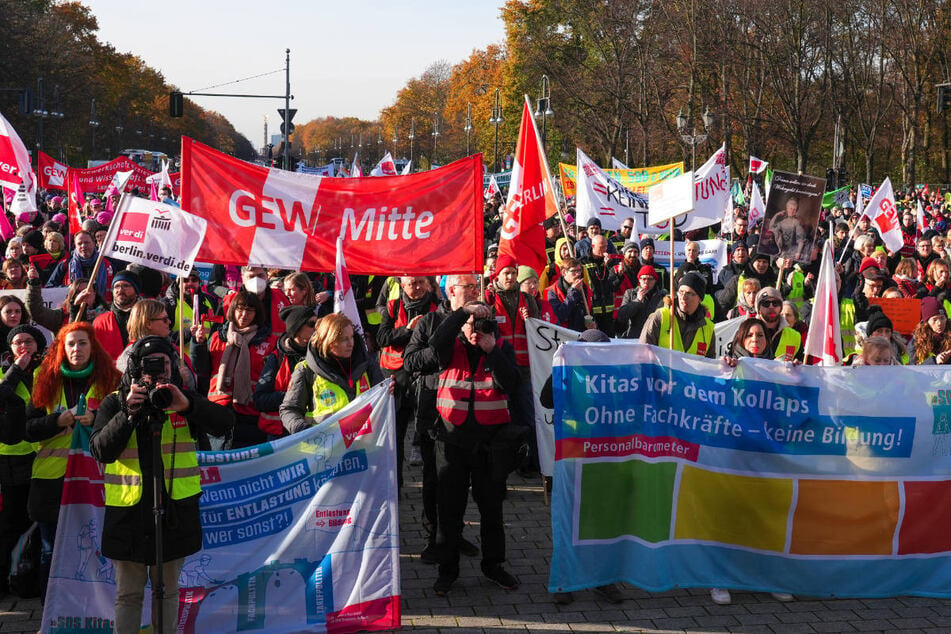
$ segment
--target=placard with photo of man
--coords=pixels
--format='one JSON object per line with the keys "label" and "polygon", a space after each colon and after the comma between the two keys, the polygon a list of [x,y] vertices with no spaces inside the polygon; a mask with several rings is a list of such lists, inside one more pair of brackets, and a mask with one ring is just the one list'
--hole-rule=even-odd
{"label": "placard with photo of man", "polygon": [[814,248],[825,183],[823,178],[776,171],[774,173],[767,200],[762,232],[757,249],[759,253],[774,256],[780,256],[799,262],[810,262],[815,258]]}

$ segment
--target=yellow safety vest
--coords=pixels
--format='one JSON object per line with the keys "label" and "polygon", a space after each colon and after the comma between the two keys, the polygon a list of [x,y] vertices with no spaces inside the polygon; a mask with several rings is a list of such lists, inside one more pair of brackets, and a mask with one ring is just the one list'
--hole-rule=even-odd
{"label": "yellow safety vest", "polygon": [[840,329],[843,351],[843,359],[852,354],[858,353],[855,331],[855,313],[854,300],[847,298],[840,301]]}
{"label": "yellow safety vest", "polygon": [[793,275],[793,282],[788,296],[786,299],[793,302],[797,309],[800,311],[805,300],[804,295],[804,281],[805,277],[799,268],[792,271]]}
{"label": "yellow safety vest", "polygon": [[781,332],[775,351],[774,358],[779,359],[788,354],[791,358],[796,356],[801,348],[802,340],[801,334],[793,328],[785,327]]}
{"label": "yellow safety vest", "polygon": [[[201,494],[199,469],[195,443],[186,420],[177,414],[168,412],[162,428],[161,439],[162,461],[164,469],[165,489],[172,500],[181,500]],[[106,465],[104,478],[105,488],[105,502],[106,506],[123,507],[135,506],[141,499],[144,482],[139,460],[139,452],[137,442],[137,434],[133,432],[126,447],[116,461]]]}
{"label": "yellow safety vest", "polygon": [[[349,402],[349,398],[346,392],[340,386],[320,375],[315,373],[315,377],[312,386],[312,398],[311,409],[305,413],[305,417],[317,420],[321,420],[344,408]],[[357,396],[370,388],[368,374],[364,373],[357,382],[355,386],[355,393]],[[306,363],[304,360],[299,363]]]}
{"label": "yellow safety vest", "polygon": [[[382,316],[375,306],[373,306],[364,310],[369,325],[378,327],[382,320]],[[372,304],[374,300],[372,288],[372,283],[375,277],[374,275],[369,275],[367,281],[367,289],[364,297]]]}
{"label": "yellow safety vest", "polygon": [[[193,312],[191,303],[178,301],[176,307],[172,329],[176,331],[180,322],[184,330],[189,331],[193,323]],[[213,306],[202,296],[200,300],[203,313],[207,315],[213,312]],[[205,332],[206,337],[211,333],[211,326],[203,324],[203,329]]]}
{"label": "yellow safety vest", "polygon": [[[74,429],[64,428],[59,434],[37,443],[37,454],[32,466],[32,478],[55,480],[65,477],[68,457],[72,441]],[[96,386],[90,386],[86,393],[87,409],[96,409],[101,397],[94,391]],[[67,410],[64,391],[60,391],[60,405],[54,410],[47,410],[48,414]]]}
{"label": "yellow safety vest", "polygon": [[[685,351],[679,328],[673,328],[673,350],[705,356],[709,347],[715,345],[715,336],[714,325],[710,320],[705,318],[703,326],[696,332],[689,348]],[[661,317],[660,335],[657,346],[670,349],[671,322],[671,308],[664,307],[660,309]]]}
{"label": "yellow safety vest", "polygon": [[[28,455],[35,452],[36,448],[35,444],[24,441],[11,445],[0,443],[0,455],[15,456],[24,455]],[[25,404],[30,402],[30,395],[24,383],[20,381],[15,388],[15,392]],[[0,374],[0,378],[3,378],[4,374]]]}

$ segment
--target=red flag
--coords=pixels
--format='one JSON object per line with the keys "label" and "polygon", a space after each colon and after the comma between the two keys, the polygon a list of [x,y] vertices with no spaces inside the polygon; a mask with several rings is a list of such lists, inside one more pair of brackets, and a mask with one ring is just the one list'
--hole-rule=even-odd
{"label": "red flag", "polygon": [[437,169],[412,175],[341,179],[298,173],[252,165],[187,138],[182,141],[182,207],[208,221],[206,237],[197,260],[224,264],[255,265],[306,271],[334,270],[337,237],[342,235],[350,274],[426,275],[465,273],[483,269],[481,155],[474,155]]}
{"label": "red flag", "polygon": [[85,194],[80,184],[79,173],[75,170],[67,169],[68,195],[68,231],[72,236],[81,231],[81,222],[80,213],[85,201]]}
{"label": "red flag", "polygon": [[538,273],[548,264],[545,248],[545,235],[542,224],[547,218],[556,214],[558,210],[547,162],[526,95],[523,109],[522,118],[508,193],[508,197],[505,206],[498,254],[508,254],[521,265],[531,266]]}
{"label": "red flag", "polygon": [[49,189],[57,189],[62,190],[66,188],[66,181],[68,166],[57,161],[44,152],[38,150],[38,177],[40,186]]}

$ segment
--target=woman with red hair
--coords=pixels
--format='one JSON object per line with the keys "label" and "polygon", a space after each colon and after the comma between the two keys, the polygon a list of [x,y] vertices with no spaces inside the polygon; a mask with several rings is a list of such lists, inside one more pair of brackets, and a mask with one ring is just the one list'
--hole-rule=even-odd
{"label": "woman with red hair", "polygon": [[33,465],[28,504],[30,518],[39,523],[41,539],[41,597],[44,601],[68,456],[74,433],[90,433],[99,402],[117,387],[120,376],[111,358],[96,339],[92,324],[85,322],[73,322],[61,329],[35,375],[30,405],[27,409],[26,440],[37,443],[38,449]]}

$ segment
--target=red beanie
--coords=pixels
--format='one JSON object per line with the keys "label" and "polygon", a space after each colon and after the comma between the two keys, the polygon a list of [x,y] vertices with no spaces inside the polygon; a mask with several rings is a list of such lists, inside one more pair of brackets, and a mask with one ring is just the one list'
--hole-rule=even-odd
{"label": "red beanie", "polygon": [[502,254],[497,257],[495,268],[495,276],[497,277],[502,270],[508,267],[514,267],[517,271],[518,265],[514,257],[509,254]]}
{"label": "red beanie", "polygon": [[658,276],[656,271],[653,266],[647,265],[643,265],[640,269],[637,276],[639,278],[642,276],[648,275],[654,278],[656,282]]}

